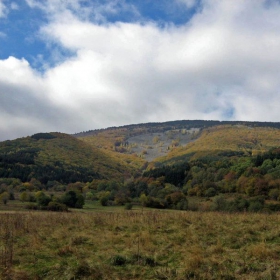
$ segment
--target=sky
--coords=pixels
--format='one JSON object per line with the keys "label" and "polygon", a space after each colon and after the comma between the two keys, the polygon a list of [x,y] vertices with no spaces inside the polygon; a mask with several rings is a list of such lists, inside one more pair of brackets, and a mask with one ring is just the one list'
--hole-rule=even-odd
{"label": "sky", "polygon": [[95,129],[139,123],[194,119],[209,120],[280,121],[280,0],[274,0],[43,0],[0,0],[0,141],[28,136],[35,133],[57,131],[71,134]]}

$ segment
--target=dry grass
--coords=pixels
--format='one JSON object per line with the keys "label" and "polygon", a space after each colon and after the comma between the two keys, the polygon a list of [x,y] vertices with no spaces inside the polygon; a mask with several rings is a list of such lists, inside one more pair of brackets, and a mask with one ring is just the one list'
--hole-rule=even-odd
{"label": "dry grass", "polygon": [[28,213],[0,214],[0,235],[1,279],[280,279],[280,217],[276,214],[271,215],[259,214],[236,214],[158,211],[149,211],[143,212],[134,210],[114,213]]}

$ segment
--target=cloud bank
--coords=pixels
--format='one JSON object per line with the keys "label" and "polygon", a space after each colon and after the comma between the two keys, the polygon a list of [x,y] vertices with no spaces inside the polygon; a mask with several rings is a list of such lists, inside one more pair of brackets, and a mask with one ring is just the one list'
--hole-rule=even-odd
{"label": "cloud bank", "polygon": [[[177,0],[178,4],[194,11],[186,23],[178,25],[171,22],[159,23],[153,20],[147,20],[136,7],[125,1],[108,1],[102,4],[86,5],[84,1],[73,0],[69,1],[57,0],[41,1],[27,0],[30,9],[39,9],[45,13],[47,21],[37,29],[40,37],[52,51],[57,60],[55,64],[46,68],[44,72],[33,69],[25,58],[10,57],[0,60],[0,140],[10,139],[44,131],[58,131],[72,133],[91,129],[135,123],[188,119],[243,120],[254,121],[280,121],[280,113],[278,102],[280,95],[280,5],[278,1],[252,0],[245,1],[241,0],[231,1],[205,0],[201,1]],[[124,11],[129,15],[130,21],[108,21],[109,17]],[[72,53],[68,56],[60,56],[57,48]]]}

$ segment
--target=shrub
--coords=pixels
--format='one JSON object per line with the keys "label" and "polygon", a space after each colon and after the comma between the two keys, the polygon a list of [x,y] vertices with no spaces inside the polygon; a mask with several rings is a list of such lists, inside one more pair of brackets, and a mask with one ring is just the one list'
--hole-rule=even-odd
{"label": "shrub", "polygon": [[272,211],[275,211],[279,212],[280,210],[280,204],[267,204],[266,207]]}
{"label": "shrub", "polygon": [[133,204],[131,203],[126,203],[124,208],[126,209],[124,210],[131,210],[133,206]]}
{"label": "shrub", "polygon": [[91,193],[90,191],[86,193],[86,199],[88,200],[92,200],[90,201],[94,200],[94,196],[92,192]]}
{"label": "shrub", "polygon": [[225,196],[220,195],[215,197],[214,196],[213,203],[213,210],[224,211],[225,211],[227,207],[227,203],[224,197]]}
{"label": "shrub", "polygon": [[117,266],[121,266],[125,265],[127,261],[125,257],[118,255],[116,255],[112,257],[111,261],[112,265]]}
{"label": "shrub", "polygon": [[13,192],[10,192],[9,195],[9,200],[15,200],[15,197]]}
{"label": "shrub", "polygon": [[100,204],[103,206],[107,206],[108,204],[108,200],[110,199],[106,196],[102,196],[100,199]]}
{"label": "shrub", "polygon": [[127,262],[131,264],[134,264],[148,266],[153,267],[158,265],[158,264],[153,257],[145,256],[143,256],[139,254],[135,254],[131,256]]}
{"label": "shrub", "polygon": [[68,211],[68,209],[66,205],[61,203],[55,202],[49,202],[48,207],[47,207],[49,211],[54,211],[61,212]]}
{"label": "shrub", "polygon": [[248,210],[249,204],[248,200],[245,199],[241,197],[236,198],[234,201],[228,203],[227,210],[230,212],[240,212],[246,210]]}
{"label": "shrub", "polygon": [[1,201],[2,199],[3,204],[5,204],[6,205],[9,199],[9,193],[7,192],[3,192],[0,196]]}
{"label": "shrub", "polygon": [[39,209],[38,205],[37,205],[33,203],[27,203],[29,204],[25,205],[25,208],[29,210],[38,210]]}
{"label": "shrub", "polygon": [[27,191],[23,191],[20,195],[19,197],[20,201],[25,202],[29,201],[29,197],[30,197],[29,193]]}
{"label": "shrub", "polygon": [[269,198],[271,198],[273,200],[278,200],[279,194],[280,196],[280,191],[278,189],[274,188],[275,189],[271,189],[268,194]]}
{"label": "shrub", "polygon": [[188,201],[187,200],[183,200],[179,202],[178,202],[176,206],[176,209],[179,210],[188,210]]}
{"label": "shrub", "polygon": [[145,265],[147,265],[153,267],[157,265],[156,260],[155,262],[154,258],[150,257],[146,257],[145,260]]}
{"label": "shrub", "polygon": [[68,205],[66,206],[70,207],[74,208],[76,203],[76,199],[77,200],[75,191],[69,191],[63,196],[62,196],[61,200],[63,204]]}
{"label": "shrub", "polygon": [[36,200],[38,204],[38,205],[43,206],[49,206],[47,205],[51,202],[51,198],[44,193],[45,192],[40,191],[38,192],[37,192],[35,196],[36,196]]}
{"label": "shrub", "polygon": [[261,212],[259,211],[263,210],[265,202],[265,198],[262,196],[257,196],[250,199],[249,204],[250,202],[248,209],[248,211],[253,212]]}
{"label": "shrub", "polygon": [[260,212],[263,208],[264,207],[262,203],[258,201],[252,201],[249,206],[248,211],[253,212]]}
{"label": "shrub", "polygon": [[82,209],[85,202],[84,198],[82,194],[78,194],[77,197],[76,203],[75,204],[75,208]]}
{"label": "shrub", "polygon": [[71,208],[82,208],[84,204],[84,198],[82,194],[76,192],[71,190],[72,191],[68,191],[63,197],[62,195],[61,201],[62,203]]}
{"label": "shrub", "polygon": [[212,187],[208,188],[205,192],[205,196],[208,197],[212,197],[216,195],[217,193],[217,191]]}
{"label": "shrub", "polygon": [[152,197],[148,196],[147,199],[147,201],[145,206],[148,207],[152,208],[163,209],[167,207],[166,202],[157,198]]}
{"label": "shrub", "polygon": [[86,261],[82,261],[77,267],[75,271],[75,275],[74,279],[81,279],[81,276],[83,280],[85,276],[86,278],[90,276],[91,276],[91,269],[89,265]]}
{"label": "shrub", "polygon": [[193,211],[198,211],[199,207],[198,203],[194,202],[195,201],[190,201],[188,204],[188,210]]}

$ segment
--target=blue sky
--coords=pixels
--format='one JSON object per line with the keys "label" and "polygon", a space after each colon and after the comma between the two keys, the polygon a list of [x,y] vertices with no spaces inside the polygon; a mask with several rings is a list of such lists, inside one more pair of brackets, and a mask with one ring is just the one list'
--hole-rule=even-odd
{"label": "blue sky", "polygon": [[[1,48],[0,52],[2,60],[10,56],[14,56],[18,58],[24,57],[29,60],[30,60],[39,53],[43,48],[44,52],[46,50],[45,45],[42,41],[36,38],[36,34],[41,23],[44,22],[43,14],[39,9],[34,10],[29,8],[25,1],[14,2],[14,8],[7,7],[4,11],[4,15],[0,20],[2,37],[1,40]],[[5,1],[4,0],[4,4],[9,2]]]}
{"label": "blue sky", "polygon": [[[15,1],[1,0],[5,7],[3,11],[4,15],[0,19],[1,32],[2,36],[0,38],[1,42],[0,59],[4,59],[10,56],[21,58],[25,58],[33,68],[40,71],[44,71],[44,62],[53,67],[57,62],[52,55],[53,49],[57,49],[66,60],[74,54],[66,49],[62,48],[54,43],[50,46],[45,42],[43,36],[40,35],[40,27],[49,23],[48,11],[28,5],[28,1],[21,0]],[[190,7],[179,1],[161,0],[142,0],[136,1],[132,0],[122,1],[80,1],[80,5],[85,8],[93,9],[104,4],[112,2],[118,12],[104,12],[102,20],[96,20],[93,12],[87,16],[87,20],[98,24],[122,22],[138,22],[144,24],[147,22],[153,22],[162,27],[169,24],[173,24],[178,26],[186,24],[190,20],[192,16],[199,7],[199,1],[194,5]],[[71,12],[76,13],[75,8]],[[81,16],[77,12],[77,17]]]}
{"label": "blue sky", "polygon": [[280,121],[279,101],[280,95],[280,5],[278,0],[172,0],[109,0],[105,1],[73,0],[0,0],[0,141],[30,135],[37,132],[56,131],[71,133],[100,128],[136,123],[189,119],[243,120],[254,121]]}

